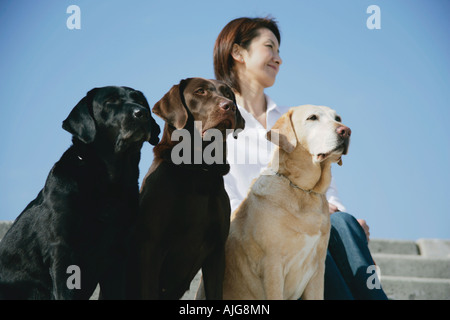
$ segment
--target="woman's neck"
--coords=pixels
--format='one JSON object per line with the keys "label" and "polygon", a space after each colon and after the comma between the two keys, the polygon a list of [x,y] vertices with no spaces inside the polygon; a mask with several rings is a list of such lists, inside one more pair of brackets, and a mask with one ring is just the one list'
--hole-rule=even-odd
{"label": "woman's neck", "polygon": [[264,92],[264,88],[257,88],[256,86],[252,88],[249,84],[243,84],[241,81],[241,94],[236,93],[236,99],[238,104],[254,116],[256,120],[260,122],[266,129],[266,119],[267,103],[266,98]]}

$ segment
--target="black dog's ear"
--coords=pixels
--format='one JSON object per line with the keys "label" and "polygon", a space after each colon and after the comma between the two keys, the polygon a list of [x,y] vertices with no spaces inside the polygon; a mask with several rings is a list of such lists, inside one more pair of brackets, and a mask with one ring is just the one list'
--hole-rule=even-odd
{"label": "black dog's ear", "polygon": [[96,129],[95,122],[89,110],[89,107],[92,103],[93,98],[98,88],[93,88],[95,89],[90,90],[84,98],[80,100],[78,104],[74,107],[67,118],[63,121],[62,128],[72,134],[76,138],[87,144],[93,142],[96,133]]}
{"label": "black dog's ear", "polygon": [[153,108],[152,112],[160,117],[169,124],[177,129],[181,129],[185,127],[188,119],[188,114],[186,109],[183,104],[182,97],[183,91],[188,79],[186,80],[182,80],[179,85],[174,85],[163,97],[163,98],[156,103]]}
{"label": "black dog's ear", "polygon": [[[159,143],[160,126],[159,128],[159,126],[150,113],[150,119],[149,117],[150,123],[150,137],[148,140],[149,143],[155,146]],[[147,99],[144,94],[140,91],[130,88],[129,89],[137,92],[142,96],[145,107],[149,109],[150,111],[150,106]]]}

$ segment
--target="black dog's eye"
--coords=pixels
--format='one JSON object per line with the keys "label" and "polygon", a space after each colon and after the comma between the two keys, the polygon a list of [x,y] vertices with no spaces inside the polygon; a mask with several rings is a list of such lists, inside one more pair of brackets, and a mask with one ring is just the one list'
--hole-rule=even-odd
{"label": "black dog's eye", "polygon": [[336,116],[335,119],[335,121],[340,122],[342,122],[342,120],[340,116]]}
{"label": "black dog's eye", "polygon": [[200,95],[204,95],[206,94],[206,90],[202,89],[204,88],[199,88],[193,93]]}
{"label": "black dog's eye", "polygon": [[120,102],[120,98],[116,96],[112,96],[108,98],[107,98],[106,102],[109,103],[115,104]]}
{"label": "black dog's eye", "polygon": [[312,115],[307,118],[307,120],[309,120],[313,121],[318,120],[318,117],[316,115]]}

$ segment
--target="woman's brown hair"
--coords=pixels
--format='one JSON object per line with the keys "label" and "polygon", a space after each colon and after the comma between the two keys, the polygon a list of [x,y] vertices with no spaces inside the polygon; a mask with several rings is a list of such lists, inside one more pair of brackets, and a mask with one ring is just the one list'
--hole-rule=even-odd
{"label": "woman's brown hair", "polygon": [[234,60],[232,56],[233,45],[237,44],[247,50],[252,40],[258,36],[259,36],[259,29],[266,28],[273,32],[280,45],[280,34],[277,23],[274,19],[269,17],[265,18],[251,18],[243,17],[231,21],[223,28],[215,42],[213,59],[214,63],[214,70],[216,78],[225,82],[237,92],[240,93],[240,88],[237,74],[235,68]]}

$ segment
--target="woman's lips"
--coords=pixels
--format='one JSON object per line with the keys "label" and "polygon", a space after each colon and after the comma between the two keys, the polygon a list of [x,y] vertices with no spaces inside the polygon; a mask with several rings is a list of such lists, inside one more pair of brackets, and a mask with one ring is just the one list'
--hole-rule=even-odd
{"label": "woman's lips", "polygon": [[273,69],[277,72],[278,72],[278,67],[270,64],[268,64],[268,68],[269,67]]}

